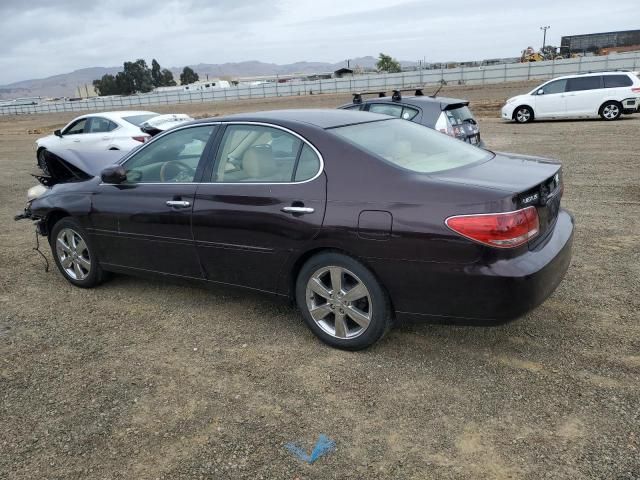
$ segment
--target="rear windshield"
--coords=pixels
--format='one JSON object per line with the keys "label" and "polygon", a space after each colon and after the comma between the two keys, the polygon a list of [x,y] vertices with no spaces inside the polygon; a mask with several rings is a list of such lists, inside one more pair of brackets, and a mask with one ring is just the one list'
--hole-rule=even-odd
{"label": "rear windshield", "polygon": [[145,114],[122,117],[124,120],[134,125],[139,127],[141,124],[159,115],[154,113],[155,114]]}
{"label": "rear windshield", "polygon": [[433,173],[467,165],[491,158],[491,153],[460,141],[424,126],[398,119],[365,123],[333,128],[328,130],[360,148],[402,168],[421,173]]}
{"label": "rear windshield", "polygon": [[472,123],[476,123],[470,110],[467,106],[462,106],[457,108],[444,110],[444,112],[452,125],[460,125],[466,121]]}

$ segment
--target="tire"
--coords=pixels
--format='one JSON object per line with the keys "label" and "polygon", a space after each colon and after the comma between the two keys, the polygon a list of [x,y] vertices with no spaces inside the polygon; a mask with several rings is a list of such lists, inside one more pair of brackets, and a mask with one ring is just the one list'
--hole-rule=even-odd
{"label": "tire", "polygon": [[42,170],[45,175],[49,175],[49,170],[48,172],[47,164],[45,159],[46,149],[44,148],[40,148],[37,152],[37,161],[38,167]]}
{"label": "tire", "polygon": [[77,221],[69,217],[64,217],[57,222],[50,231],[49,242],[54,260],[64,278],[74,285],[83,288],[91,288],[100,284],[104,278],[104,273],[99,264],[95,250],[91,244],[86,233]]}
{"label": "tire", "polygon": [[611,121],[619,119],[622,114],[622,107],[620,103],[615,101],[607,101],[601,106],[599,110],[599,114],[601,118],[607,121]]}
{"label": "tire", "polygon": [[[390,303],[387,293],[370,270],[353,258],[336,252],[325,252],[312,257],[302,266],[296,281],[296,301],[308,326],[317,337],[330,346],[347,350],[359,350],[370,346],[382,338],[392,325],[392,317]],[[339,290],[338,294],[333,292]]]}
{"label": "tire", "polygon": [[513,119],[518,123],[524,124],[533,121],[534,117],[534,112],[530,107],[526,106],[520,106],[515,109],[513,115]]}

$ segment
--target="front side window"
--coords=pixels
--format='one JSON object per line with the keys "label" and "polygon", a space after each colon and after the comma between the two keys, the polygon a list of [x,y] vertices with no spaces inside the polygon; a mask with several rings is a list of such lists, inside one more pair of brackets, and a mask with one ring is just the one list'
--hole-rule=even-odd
{"label": "front side window", "polygon": [[627,75],[603,75],[604,84],[604,88],[615,88],[632,86],[633,82],[631,78]]}
{"label": "front side window", "polygon": [[226,129],[218,151],[212,181],[223,183],[280,183],[307,180],[316,175],[319,169],[320,162],[313,150],[305,144],[298,137],[277,128],[257,125],[229,125]]}
{"label": "front side window", "polygon": [[377,156],[390,163],[402,168],[421,173],[435,173],[489,159],[492,154],[433,130],[414,123],[395,119],[390,120],[371,122],[334,128],[328,130],[367,152]]}
{"label": "front side window", "polygon": [[205,125],[181,129],[167,134],[159,138],[136,153],[124,163],[126,171],[127,183],[189,183],[194,181],[197,166],[207,143],[215,127],[214,125]]}
{"label": "front side window", "polygon": [[370,112],[375,113],[383,114],[396,117],[401,119],[403,107],[400,105],[389,104],[379,103],[373,103],[375,104],[370,104],[369,109]]}
{"label": "front side window", "polygon": [[567,87],[566,91],[571,92],[576,91],[580,91],[596,89],[602,88],[602,76],[587,76],[583,77],[576,77],[568,79],[567,83]]}
{"label": "front side window", "polygon": [[85,133],[85,128],[88,119],[84,118],[79,120],[78,120],[69,126],[63,133],[64,135],[68,135],[81,134]]}
{"label": "front side window", "polygon": [[567,81],[566,79],[559,80],[553,81],[543,86],[538,90],[542,90],[545,95],[561,93],[565,92],[566,85]]}

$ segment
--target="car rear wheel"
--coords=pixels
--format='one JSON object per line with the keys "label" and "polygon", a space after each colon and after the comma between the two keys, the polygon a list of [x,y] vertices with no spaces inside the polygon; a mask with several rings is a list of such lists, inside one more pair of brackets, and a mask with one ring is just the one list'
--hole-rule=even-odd
{"label": "car rear wheel", "polygon": [[518,123],[528,123],[532,121],[534,117],[533,111],[530,107],[526,106],[519,106],[515,111],[513,116],[514,120]]}
{"label": "car rear wheel", "polygon": [[327,252],[312,257],[302,268],[298,276],[296,286],[296,295],[297,303],[309,328],[324,342],[334,347],[350,350],[364,349],[382,338],[391,326],[391,309],[387,294],[370,270],[353,258],[336,252]]}
{"label": "car rear wheel", "polygon": [[613,101],[609,101],[602,105],[599,112],[600,116],[605,120],[609,121],[619,119],[622,113],[621,105],[617,102]]}
{"label": "car rear wheel", "polygon": [[96,253],[89,242],[88,237],[78,222],[66,216],[57,222],[50,232],[49,239],[52,253],[59,270],[70,283],[82,288],[91,288],[103,282],[104,274],[97,260]]}

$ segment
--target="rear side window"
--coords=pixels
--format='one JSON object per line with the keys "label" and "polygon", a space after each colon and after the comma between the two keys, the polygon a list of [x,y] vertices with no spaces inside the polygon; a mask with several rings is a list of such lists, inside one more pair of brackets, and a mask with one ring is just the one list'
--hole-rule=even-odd
{"label": "rear side window", "polygon": [[383,104],[373,103],[375,104],[370,104],[369,109],[370,112],[375,113],[383,114],[400,118],[402,114],[403,107],[401,105],[387,104]]}
{"label": "rear side window", "polygon": [[90,122],[90,126],[89,133],[104,133],[109,132],[117,128],[117,124],[107,119],[100,117],[92,117]]}
{"label": "rear side window", "polygon": [[419,112],[418,110],[410,107],[409,107],[404,106],[403,109],[402,113],[401,118],[407,120],[412,120]]}
{"label": "rear side window", "polygon": [[308,180],[315,176],[320,167],[320,162],[318,157],[314,151],[309,146],[305,144],[302,149],[295,172],[295,181],[303,181]]}
{"label": "rear side window", "polygon": [[363,105],[361,104],[355,104],[343,108],[343,109],[350,110],[361,110]]}
{"label": "rear side window", "polygon": [[614,88],[632,86],[633,82],[631,78],[627,75],[603,75],[604,84],[604,88]]}
{"label": "rear side window", "polygon": [[584,77],[576,77],[568,79],[567,84],[567,92],[589,90],[602,88],[602,76],[586,76]]}

